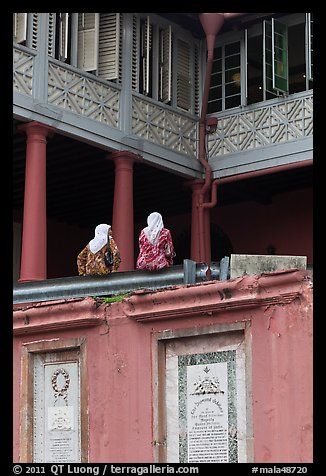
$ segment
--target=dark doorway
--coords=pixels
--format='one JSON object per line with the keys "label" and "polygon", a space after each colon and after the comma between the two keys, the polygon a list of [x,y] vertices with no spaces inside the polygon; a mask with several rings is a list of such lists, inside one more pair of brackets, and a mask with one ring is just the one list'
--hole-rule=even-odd
{"label": "dark doorway", "polygon": [[[233,249],[232,244],[228,236],[219,226],[215,224],[211,224],[211,261],[219,261],[225,256],[229,256],[233,253]],[[176,255],[174,260],[174,264],[183,264],[183,259],[190,259],[191,230],[190,226],[185,230],[174,240],[174,244]]]}

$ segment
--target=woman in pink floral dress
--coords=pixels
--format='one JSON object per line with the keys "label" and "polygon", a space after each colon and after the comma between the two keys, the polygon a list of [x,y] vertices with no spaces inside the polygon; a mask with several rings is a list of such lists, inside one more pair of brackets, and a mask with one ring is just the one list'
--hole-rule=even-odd
{"label": "woman in pink floral dress", "polygon": [[163,220],[161,214],[157,212],[153,212],[148,216],[147,221],[148,226],[142,230],[139,236],[139,247],[140,251],[137,260],[136,269],[154,271],[173,265],[173,257],[175,256],[173,243],[170,231],[164,227]]}

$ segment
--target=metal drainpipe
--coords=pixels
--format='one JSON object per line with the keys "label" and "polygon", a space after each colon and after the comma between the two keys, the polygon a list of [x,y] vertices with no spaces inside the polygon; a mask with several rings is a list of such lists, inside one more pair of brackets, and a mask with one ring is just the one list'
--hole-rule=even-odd
{"label": "metal drainpipe", "polygon": [[225,177],[218,179],[214,179],[212,183],[212,189],[211,202],[203,203],[203,208],[212,208],[216,206],[217,202],[217,186],[222,184],[234,182],[242,180],[270,174],[285,171],[292,169],[296,169],[304,167],[313,165],[313,160],[308,160],[287,164],[249,172]]}
{"label": "metal drainpipe", "polygon": [[230,19],[247,13],[199,13],[199,18],[206,35],[207,49],[207,61],[205,81],[200,120],[199,121],[199,159],[205,170],[205,181],[199,195],[198,211],[199,233],[199,257],[201,262],[205,261],[208,265],[207,277],[210,278],[210,256],[206,255],[205,244],[204,217],[204,208],[212,208],[209,201],[206,205],[204,201],[205,195],[212,186],[212,169],[205,157],[205,145],[206,123],[206,118],[210,83],[211,79],[215,41],[216,36],[223,24],[225,19]]}
{"label": "metal drainpipe", "polygon": [[217,34],[224,22],[224,13],[200,13],[199,18],[206,35],[207,49],[207,62],[201,113],[199,123],[199,159],[205,170],[205,181],[199,195],[198,211],[199,233],[199,258],[201,262],[206,261],[205,244],[204,219],[204,210],[203,206],[204,202],[204,196],[211,186],[211,179],[212,169],[205,157],[205,145],[206,123],[206,118],[208,102],[208,98],[211,78],[215,40]]}

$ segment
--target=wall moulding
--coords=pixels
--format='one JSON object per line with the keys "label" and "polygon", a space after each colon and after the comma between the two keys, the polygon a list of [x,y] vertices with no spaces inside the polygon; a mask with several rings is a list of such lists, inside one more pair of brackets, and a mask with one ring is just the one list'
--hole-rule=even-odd
{"label": "wall moulding", "polygon": [[13,335],[30,334],[40,332],[45,332],[65,328],[72,328],[94,326],[102,324],[105,319],[105,315],[102,311],[98,311],[98,306],[96,302],[93,298],[78,298],[61,301],[56,301],[36,303],[30,305],[26,305],[22,308],[18,309],[14,309],[13,316]]}
{"label": "wall moulding", "polygon": [[210,281],[206,283],[176,287],[172,289],[157,292],[139,291],[123,301],[122,306],[125,315],[139,322],[193,317],[200,315],[207,316],[227,310],[235,310],[290,303],[302,295],[301,283],[307,279],[308,272],[294,269],[274,272],[251,276],[246,276],[226,281]]}
{"label": "wall moulding", "polygon": [[[206,365],[204,372],[212,372],[214,367],[222,366],[214,364],[213,360],[219,361],[226,360],[228,352],[235,354],[233,364],[237,366],[237,373],[238,383],[229,379],[229,383],[238,387],[238,396],[237,407],[239,417],[232,421],[237,425],[238,448],[239,452],[236,456],[237,462],[253,462],[253,441],[251,377],[252,372],[251,363],[251,321],[245,322],[233,322],[193,328],[153,332],[152,340],[153,401],[157,404],[153,405],[153,420],[154,458],[155,462],[185,462],[190,449],[193,453],[196,449],[183,444],[188,433],[179,432],[179,428],[187,426],[190,431],[194,430],[191,426],[191,414],[184,410],[186,389],[191,383],[184,385],[189,376],[188,372],[193,372]],[[206,404],[214,414],[214,408],[211,408],[212,398],[205,394]],[[209,429],[213,444],[214,438],[213,425]],[[187,408],[194,394],[190,394],[187,398]],[[196,409],[204,400],[199,396]],[[215,433],[215,443],[218,438]],[[206,454],[205,458],[210,456]]]}
{"label": "wall moulding", "polygon": [[[42,340],[24,344],[21,353],[21,375],[20,398],[21,409],[20,418],[20,455],[19,462],[28,463],[43,460],[44,456],[44,445],[43,432],[37,432],[36,421],[46,421],[47,414],[43,399],[39,400],[39,410],[42,414],[38,414],[34,399],[39,396],[36,392],[36,380],[41,387],[45,377],[44,366],[48,365],[49,369],[57,367],[65,366],[74,364],[77,369],[77,376],[74,383],[78,388],[78,404],[79,408],[78,425],[79,436],[78,447],[78,459],[84,463],[88,462],[89,432],[88,411],[88,395],[87,391],[88,381],[86,347],[86,338],[78,338]],[[37,373],[41,378],[36,379],[36,370],[38,360],[41,360],[41,373]],[[76,407],[73,412],[78,412]]]}

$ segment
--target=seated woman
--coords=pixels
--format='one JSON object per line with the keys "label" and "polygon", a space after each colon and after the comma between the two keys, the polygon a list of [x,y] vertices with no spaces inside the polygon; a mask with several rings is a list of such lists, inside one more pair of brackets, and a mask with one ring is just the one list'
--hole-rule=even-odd
{"label": "seated woman", "polygon": [[157,212],[153,212],[148,216],[147,221],[148,226],[143,229],[142,230],[139,236],[139,246],[140,250],[136,264],[136,269],[154,271],[173,265],[173,257],[175,256],[173,243],[170,231],[168,229],[164,228],[163,221],[161,214]]}
{"label": "seated woman", "polygon": [[[95,229],[95,236],[78,255],[77,259],[78,275],[106,275],[118,270],[121,261],[120,252],[112,236],[111,226],[106,224],[100,224]],[[111,263],[106,262],[105,255],[108,250],[112,251],[113,259]]]}

